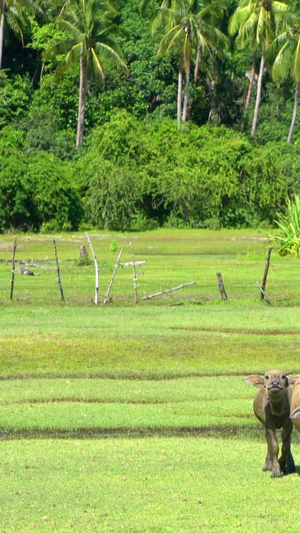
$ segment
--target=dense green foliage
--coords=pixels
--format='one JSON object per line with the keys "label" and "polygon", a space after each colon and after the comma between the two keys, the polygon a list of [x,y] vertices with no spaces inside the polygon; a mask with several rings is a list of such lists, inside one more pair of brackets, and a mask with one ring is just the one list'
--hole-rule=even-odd
{"label": "dense green foliage", "polygon": [[287,212],[285,215],[278,215],[277,225],[280,232],[279,234],[273,235],[270,238],[278,245],[278,253],[283,256],[288,255],[286,254],[300,255],[300,199],[299,195],[295,195],[294,201],[288,201]]}
{"label": "dense green foliage", "polygon": [[[61,12],[62,3],[40,4],[43,12],[30,3],[17,34],[21,39],[17,41],[9,19],[5,19],[0,84],[1,107],[0,112],[0,230],[15,229],[52,230],[93,226],[101,228],[141,230],[165,225],[216,228],[273,225],[277,212],[285,210],[288,198],[300,193],[299,122],[291,123],[296,104],[298,74],[292,63],[298,59],[298,2],[292,2],[278,15],[277,27],[269,34],[274,43],[267,51],[259,40],[254,46],[243,25],[237,2],[206,1],[189,4],[189,0],[166,1],[113,0],[111,4],[106,0],[88,4],[86,13],[80,11],[80,3],[68,5],[68,11]],[[256,92],[255,82],[248,106],[246,101],[254,49],[256,56],[256,75],[264,53],[267,68],[264,73],[254,142],[250,142]],[[183,131],[177,127],[179,79],[181,75],[182,81]],[[88,39],[94,33],[98,35],[95,51],[89,48]],[[115,52],[128,70],[116,68],[113,61]],[[82,139],[84,125],[83,148],[76,132],[79,115],[81,119],[80,134]],[[257,14],[262,5],[254,0],[250,7]],[[78,86],[84,95],[78,108]],[[173,41],[177,27],[185,30]],[[99,63],[100,45],[106,47]],[[268,15],[268,5],[263,5],[264,15]],[[75,33],[83,26],[86,33]],[[291,53],[284,52],[291,42]],[[166,17],[165,6],[171,8]]]}

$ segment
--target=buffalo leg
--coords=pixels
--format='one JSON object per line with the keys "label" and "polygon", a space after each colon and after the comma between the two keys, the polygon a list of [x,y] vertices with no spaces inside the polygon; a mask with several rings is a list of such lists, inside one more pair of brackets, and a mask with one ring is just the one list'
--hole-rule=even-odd
{"label": "buffalo leg", "polygon": [[295,473],[295,465],[291,451],[290,447],[291,441],[291,435],[293,427],[292,423],[290,423],[285,427],[283,428],[282,435],[282,453],[279,459],[279,463],[282,471],[288,473]]}
{"label": "buffalo leg", "polygon": [[271,470],[271,477],[281,477],[281,468],[278,459],[279,448],[276,436],[276,431],[266,428],[266,436],[268,448],[268,452],[265,464],[263,470]]}

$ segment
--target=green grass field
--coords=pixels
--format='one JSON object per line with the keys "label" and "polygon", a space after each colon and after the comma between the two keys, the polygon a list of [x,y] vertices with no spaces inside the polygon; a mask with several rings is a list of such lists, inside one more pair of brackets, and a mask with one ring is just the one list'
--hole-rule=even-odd
{"label": "green grass field", "polygon": [[[253,414],[252,405],[255,389],[242,380],[245,375],[277,367],[300,374],[300,264],[297,258],[282,258],[272,255],[266,291],[272,306],[262,300],[255,281],[262,282],[268,245],[264,232],[159,230],[140,234],[90,233],[99,265],[99,306],[93,305],[95,266],[81,267],[76,265],[81,244],[87,244],[85,234],[55,235],[66,302],[61,301],[55,266],[52,235],[19,235],[16,261],[30,264],[35,276],[15,275],[14,294],[10,301],[13,235],[0,236],[0,405],[1,531],[6,532],[173,532],[256,532],[262,528],[297,531],[300,524],[298,502],[300,463],[300,433],[293,433],[293,451],[298,473],[277,479],[262,471],[266,450],[264,434]],[[133,303],[133,268],[122,266],[118,269],[108,305],[102,303],[124,239],[126,244],[121,263],[132,261],[129,242],[133,243],[136,261],[147,261],[138,270],[138,304]],[[142,296],[172,288],[194,280],[193,286],[149,300],[142,300]],[[221,301],[216,272],[222,273],[229,300]]]}

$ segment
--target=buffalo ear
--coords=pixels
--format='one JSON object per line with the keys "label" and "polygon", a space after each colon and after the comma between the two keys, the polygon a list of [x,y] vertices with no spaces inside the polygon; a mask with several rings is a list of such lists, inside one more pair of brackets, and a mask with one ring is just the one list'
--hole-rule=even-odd
{"label": "buffalo ear", "polygon": [[287,378],[289,383],[289,385],[294,385],[296,383],[300,383],[300,376],[298,375],[290,377]]}
{"label": "buffalo ear", "polygon": [[245,376],[244,381],[245,381],[253,385],[254,386],[259,388],[263,386],[264,384],[263,378],[261,376],[257,375],[250,375],[246,377]]}
{"label": "buffalo ear", "polygon": [[296,407],[298,408],[294,409],[290,416],[291,420],[292,419],[300,418],[300,407]]}

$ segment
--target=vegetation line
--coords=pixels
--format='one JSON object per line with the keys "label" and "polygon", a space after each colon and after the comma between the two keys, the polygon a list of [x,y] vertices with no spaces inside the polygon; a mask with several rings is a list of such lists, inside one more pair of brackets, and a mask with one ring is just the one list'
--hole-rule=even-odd
{"label": "vegetation line", "polygon": [[111,373],[107,371],[102,373],[57,373],[22,374],[10,375],[5,376],[5,375],[0,376],[0,381],[22,381],[34,379],[38,380],[43,379],[93,379],[104,380],[108,379],[113,380],[121,380],[137,382],[142,381],[165,381],[183,379],[199,377],[199,378],[221,376],[226,376],[239,377],[245,374],[241,372],[225,371],[217,371],[212,373],[204,372],[187,372],[183,374],[178,374],[174,373],[161,375],[147,374],[142,373],[138,374],[128,372],[126,373]]}
{"label": "vegetation line", "polygon": [[235,328],[228,328],[206,327],[183,327],[179,326],[173,327],[171,325],[170,329],[174,330],[178,330],[211,332],[230,333],[240,333],[252,335],[268,335],[272,336],[279,335],[300,335],[300,330],[282,330],[278,329],[272,330],[255,329]]}
{"label": "vegetation line", "polygon": [[43,429],[30,429],[26,428],[15,430],[8,430],[4,428],[0,428],[0,440],[39,439],[88,439],[117,438],[126,437],[131,438],[156,437],[183,437],[187,436],[194,437],[217,437],[224,438],[235,437],[244,433],[249,439],[252,432],[255,437],[260,435],[261,431],[261,427],[255,427],[241,426],[237,427],[231,426],[225,426],[220,428],[206,427],[197,428],[193,427],[175,427],[153,428],[149,427],[143,428],[92,428],[80,428],[73,430],[51,428]]}
{"label": "vegetation line", "polygon": [[[68,397],[70,398],[65,397],[63,398],[39,399],[28,399],[13,401],[8,402],[11,405],[21,405],[28,404],[32,405],[37,404],[69,403],[97,404],[115,404],[138,405],[160,405],[177,404],[184,403],[185,400],[178,400],[174,399],[168,400],[157,400],[153,398],[150,400],[145,400],[141,399],[137,400],[127,399],[112,399],[90,398],[84,399],[80,398]],[[204,399],[207,402],[212,402],[216,400],[212,397]],[[239,415],[238,417],[249,418],[249,415]],[[248,397],[240,397],[240,400],[248,400]],[[6,405],[1,402],[0,401],[0,405]]]}

